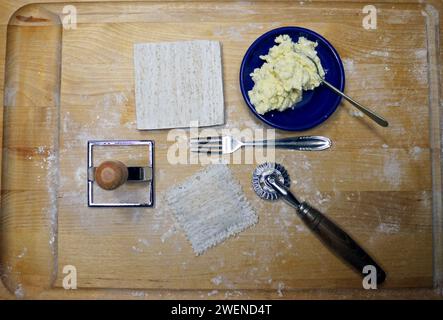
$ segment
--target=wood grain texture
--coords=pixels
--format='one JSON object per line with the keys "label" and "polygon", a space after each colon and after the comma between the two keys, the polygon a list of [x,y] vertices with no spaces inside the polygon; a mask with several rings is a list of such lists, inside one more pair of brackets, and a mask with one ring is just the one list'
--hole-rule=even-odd
{"label": "wood grain texture", "polygon": [[[424,7],[413,5],[381,5],[379,30],[369,34],[361,28],[361,4],[351,3],[333,4],[317,3],[305,5],[278,3],[270,10],[267,4],[217,4],[217,10],[210,10],[214,4],[192,4],[192,10],[172,4],[108,4],[104,6],[79,4],[83,13],[77,30],[64,30],[60,106],[60,171],[77,173],[64,178],[60,195],[58,266],[73,263],[86,272],[80,278],[81,286],[91,288],[134,288],[134,290],[81,290],[71,293],[55,289],[42,291],[38,281],[25,281],[26,296],[33,297],[158,297],[235,298],[264,297],[279,298],[279,287],[283,297],[408,297],[439,294],[432,291],[384,290],[374,294],[355,290],[331,290],[326,288],[360,287],[358,278],[324,249],[281,204],[276,207],[258,202],[252,192],[246,196],[259,207],[260,222],[255,229],[198,261],[187,261],[188,251],[181,234],[175,230],[162,201],[152,215],[124,210],[88,213],[79,199],[84,195],[83,179],[84,145],[88,137],[117,138],[154,138],[158,144],[156,159],[160,176],[158,188],[160,194],[169,187],[168,180],[177,183],[198,170],[199,166],[181,169],[164,163],[170,142],[163,133],[154,132],[147,135],[135,131],[134,88],[127,83],[133,78],[131,47],[135,41],[168,41],[200,39],[221,40],[224,50],[224,77],[227,112],[227,128],[258,129],[263,127],[246,110],[238,90],[237,73],[239,62],[249,43],[266,30],[281,25],[292,25],[295,18],[302,25],[324,34],[336,47],[345,62],[348,92],[394,122],[389,134],[350,114],[350,109],[344,104],[326,124],[311,133],[329,135],[336,143],[332,152],[317,154],[277,154],[282,163],[294,163],[291,173],[297,180],[293,187],[300,196],[323,209],[369,250],[393,276],[386,288],[432,286],[432,207],[435,179],[431,174],[431,159],[439,155],[439,145],[429,139],[429,130],[440,130],[429,122],[430,88],[427,59],[429,42]],[[14,124],[20,124],[20,114],[35,120],[39,113],[18,108],[10,115],[6,131],[13,147],[35,143],[37,153],[44,142],[38,134],[19,134]],[[43,186],[35,178],[40,174],[31,170],[26,192],[10,208],[38,196],[37,190]],[[36,228],[33,218],[26,224],[24,218],[1,220],[13,222],[9,231],[26,225],[42,237],[38,242],[45,245],[45,230]],[[233,167],[236,176],[248,190],[249,177],[254,165]],[[179,292],[144,290],[148,288],[201,288],[209,291]],[[27,217],[36,217],[47,201],[43,197],[41,204],[26,206]],[[17,156],[7,163],[18,163],[33,150],[19,147]],[[24,169],[17,169],[8,178],[12,186],[24,188],[17,177]],[[7,261],[20,260],[23,246],[18,242]],[[25,260],[30,267],[41,248],[35,247]],[[15,264],[13,270],[16,274],[27,270],[23,264]],[[158,274],[160,270],[177,275],[171,279]],[[51,105],[42,99],[36,106],[50,109]],[[42,115],[35,130],[46,128]],[[222,275],[223,282],[218,286],[211,280]],[[36,78],[28,75],[24,85],[35,82]],[[59,14],[61,5],[47,7]],[[96,116],[110,120],[101,125]],[[1,4],[10,11],[16,4]],[[42,156],[42,162],[51,154],[48,149]],[[24,105],[33,99],[20,98]],[[230,256],[223,265],[220,258]],[[61,283],[59,268],[57,286]],[[209,271],[201,266],[214,266]]]}
{"label": "wood grain texture", "polygon": [[[56,204],[57,174],[58,132],[53,129],[57,126],[60,83],[61,26],[52,24],[33,27],[19,27],[11,24],[8,29],[8,48],[6,62],[6,73],[12,75],[5,80],[3,111],[4,121],[2,147],[2,195],[1,208],[2,214],[1,257],[3,274],[2,279],[9,289],[20,299],[26,295],[26,288],[33,287],[38,291],[50,288],[55,278],[56,252],[57,202]],[[46,19],[54,21],[54,15],[38,11]],[[27,15],[36,12],[25,8],[21,13]]]}
{"label": "wood grain texture", "polygon": [[135,98],[138,130],[150,130],[172,128],[182,128],[191,127],[193,123],[203,127],[208,126],[222,125],[224,121],[224,107],[220,42],[200,40],[194,41],[151,43],[140,43],[134,45]]}

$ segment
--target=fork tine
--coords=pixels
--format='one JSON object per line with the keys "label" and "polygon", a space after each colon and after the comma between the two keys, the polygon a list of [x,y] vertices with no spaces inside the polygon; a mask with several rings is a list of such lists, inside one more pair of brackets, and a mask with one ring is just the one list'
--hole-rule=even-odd
{"label": "fork tine", "polygon": [[214,136],[210,137],[205,137],[191,138],[190,143],[193,144],[203,144],[214,143],[221,144],[222,142],[222,136]]}
{"label": "fork tine", "polygon": [[197,144],[199,145],[190,146],[191,149],[211,149],[215,150],[219,149],[222,150],[222,144],[215,145]]}
{"label": "fork tine", "polygon": [[190,141],[190,151],[193,152],[211,154],[223,154],[222,136],[210,136],[208,137],[204,137],[192,138]]}
{"label": "fork tine", "polygon": [[201,153],[212,154],[222,154],[223,152],[222,148],[214,147],[199,147],[197,148],[190,148],[191,152]]}

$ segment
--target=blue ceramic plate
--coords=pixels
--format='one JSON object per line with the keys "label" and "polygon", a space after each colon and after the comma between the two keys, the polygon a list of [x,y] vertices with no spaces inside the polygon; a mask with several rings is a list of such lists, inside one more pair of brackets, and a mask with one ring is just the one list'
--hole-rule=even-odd
{"label": "blue ceramic plate", "polygon": [[327,40],[320,35],[310,30],[299,27],[282,27],[270,31],[259,37],[248,49],[243,59],[240,70],[240,85],[242,94],[248,106],[255,115],[257,117],[269,125],[278,129],[293,131],[299,131],[306,130],[318,125],[323,122],[335,111],[342,98],[323,85],[321,85],[313,90],[304,91],[302,100],[294,105],[293,107],[282,112],[278,111],[271,111],[263,115],[258,114],[249,99],[248,92],[253,88],[254,83],[250,75],[255,68],[261,67],[264,61],[259,58],[260,55],[266,55],[271,47],[275,45],[274,39],[279,35],[288,34],[295,43],[301,35],[302,36],[319,44],[316,49],[326,74],[325,79],[333,85],[343,91],[345,84],[345,78],[343,64],[337,52]]}

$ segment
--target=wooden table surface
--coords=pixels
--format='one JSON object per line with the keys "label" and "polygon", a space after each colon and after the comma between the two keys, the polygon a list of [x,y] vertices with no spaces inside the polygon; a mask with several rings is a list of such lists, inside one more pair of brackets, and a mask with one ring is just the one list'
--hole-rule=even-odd
{"label": "wooden table surface", "polygon": [[[33,1],[0,0],[0,67],[3,108],[2,202],[0,244],[2,273],[1,298],[200,298],[440,298],[443,278],[443,254],[441,202],[440,129],[440,70],[438,62],[443,56],[435,45],[442,32],[437,18],[443,7],[440,1],[421,3],[379,1],[378,30],[368,31],[361,27],[363,1],[280,3],[187,3],[112,1],[79,1],[78,29],[64,31],[59,23],[64,1],[47,1],[45,5],[22,6]],[[347,79],[346,91],[390,119],[391,127],[383,130],[355,114],[345,102],[326,123],[305,133],[330,136],[335,143],[330,151],[318,153],[290,153],[278,150],[276,157],[294,176],[296,193],[324,211],[347,230],[381,262],[390,276],[382,290],[363,291],[359,277],[323,247],[283,203],[271,204],[258,200],[250,187],[250,175],[256,164],[231,165],[232,170],[260,217],[260,223],[196,259],[181,230],[175,227],[163,197],[168,188],[200,169],[200,165],[174,166],[165,161],[170,144],[166,131],[140,132],[135,129],[132,45],[136,42],[200,39],[219,40],[222,44],[226,115],[226,128],[264,128],[246,108],[238,88],[238,66],[247,47],[260,34],[279,25],[299,25],[316,30],[333,43],[344,62]],[[128,209],[92,210],[85,207],[86,139],[152,139],[156,141],[157,207],[151,211]],[[64,265],[76,265],[79,276],[79,289],[67,291],[62,288]],[[44,19],[30,21],[30,16]],[[279,137],[290,133],[277,132]]]}

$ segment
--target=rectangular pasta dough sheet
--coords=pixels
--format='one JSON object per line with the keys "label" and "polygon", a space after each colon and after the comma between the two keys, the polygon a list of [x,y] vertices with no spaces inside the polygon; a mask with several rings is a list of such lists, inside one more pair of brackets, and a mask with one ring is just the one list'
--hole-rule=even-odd
{"label": "rectangular pasta dough sheet", "polygon": [[218,41],[197,40],[191,41],[135,44],[134,49],[135,84],[136,100],[137,130],[152,129],[181,128],[191,126],[191,121],[198,121],[198,126],[211,126],[224,124],[224,107],[221,58],[221,47]]}

